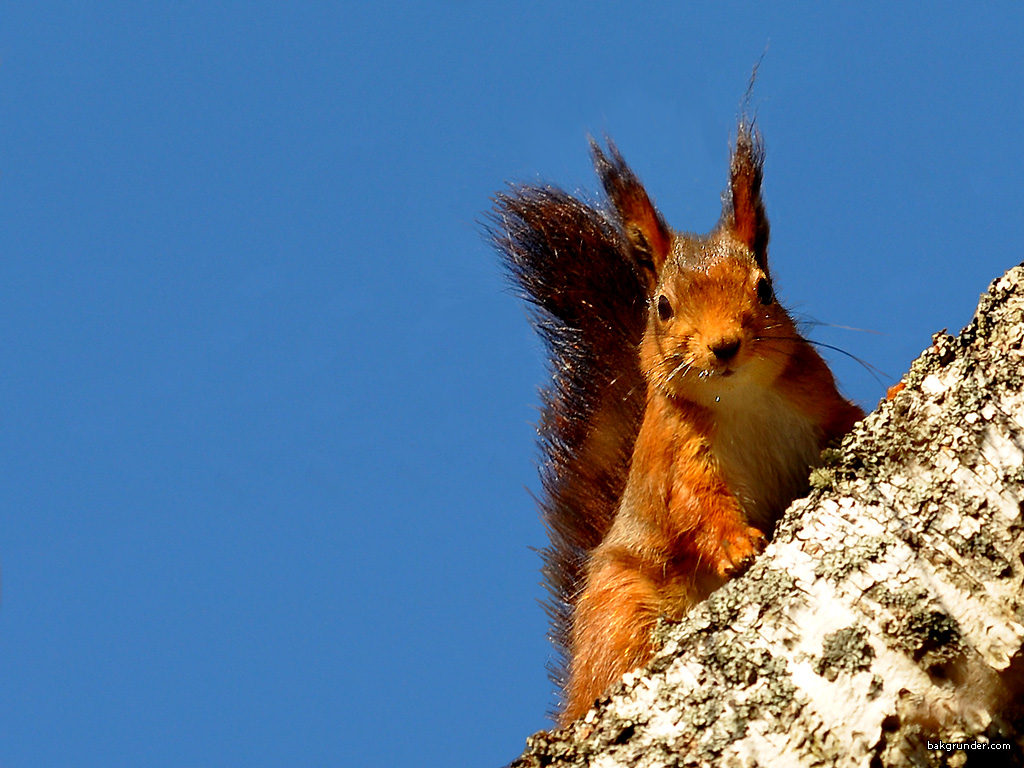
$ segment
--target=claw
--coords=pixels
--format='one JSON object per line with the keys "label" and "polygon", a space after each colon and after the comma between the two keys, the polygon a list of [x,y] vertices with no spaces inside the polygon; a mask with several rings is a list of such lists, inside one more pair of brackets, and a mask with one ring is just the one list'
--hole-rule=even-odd
{"label": "claw", "polygon": [[715,569],[720,577],[727,579],[736,577],[747,569],[751,565],[758,554],[763,551],[767,543],[765,536],[758,528],[748,527],[741,529],[736,529],[723,535],[715,563]]}

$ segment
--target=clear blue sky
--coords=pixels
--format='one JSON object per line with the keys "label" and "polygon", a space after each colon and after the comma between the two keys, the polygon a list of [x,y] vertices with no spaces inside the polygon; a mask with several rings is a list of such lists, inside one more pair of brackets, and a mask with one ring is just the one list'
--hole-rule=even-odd
{"label": "clear blue sky", "polygon": [[[989,281],[1022,260],[1024,14],[1017,5],[778,4],[494,3],[440,1],[407,3],[8,3],[0,19],[0,504],[0,766],[500,766],[516,756],[551,702],[536,555],[545,538],[526,488],[536,488],[532,423],[543,370],[540,347],[478,229],[489,196],[507,180],[543,180],[594,191],[585,135],[612,135],[673,226],[704,232],[718,217],[731,133],[751,68],[768,46],[754,100],[768,150],[765,189],[773,236],[771,256],[781,297],[804,317],[881,332],[882,336],[817,327],[811,333],[898,377],[939,328],[962,328]],[[845,391],[871,409],[889,382],[833,354]]]}

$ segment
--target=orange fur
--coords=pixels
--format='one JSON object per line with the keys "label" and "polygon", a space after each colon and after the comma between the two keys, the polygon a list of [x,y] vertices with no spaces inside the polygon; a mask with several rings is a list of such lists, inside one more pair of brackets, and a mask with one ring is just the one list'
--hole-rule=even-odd
{"label": "orange fur", "polygon": [[595,166],[611,206],[602,212],[552,187],[516,187],[497,197],[492,235],[529,300],[537,306],[536,320],[551,360],[552,384],[542,392],[541,444],[544,450],[542,511],[552,543],[543,553],[553,639],[568,661],[554,666],[554,678],[564,690],[563,725],[578,717],[623,674],[648,662],[655,649],[652,632],[660,616],[677,619],[746,566],[762,550],[785,506],[806,490],[809,471],[828,442],[844,434],[864,413],[840,395],[828,367],[776,300],[768,265],[769,225],[761,195],[763,154],[760,138],[750,125],[740,123],[722,217],[710,235],[698,236],[672,231],[614,145],[605,152],[592,142]]}
{"label": "orange fur", "polygon": [[[785,506],[805,489],[808,471],[827,442],[847,431],[863,412],[838,394],[831,372],[774,298],[767,269],[767,223],[760,197],[760,159],[758,138],[742,128],[733,162],[731,188],[734,205],[714,232],[704,238],[674,233],[651,261],[661,266],[649,298],[648,324],[640,348],[641,367],[647,383],[647,402],[622,500],[608,535],[593,552],[571,626],[570,675],[562,724],[577,718],[619,676],[647,662],[653,653],[651,634],[659,616],[677,618],[746,566],[760,552]],[[619,211],[627,232],[635,216],[639,230],[661,217],[633,206]]]}

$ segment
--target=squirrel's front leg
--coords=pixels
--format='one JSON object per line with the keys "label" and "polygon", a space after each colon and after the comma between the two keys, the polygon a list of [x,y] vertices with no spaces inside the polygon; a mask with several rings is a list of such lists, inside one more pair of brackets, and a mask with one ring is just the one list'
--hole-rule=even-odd
{"label": "squirrel's front leg", "polygon": [[700,521],[693,531],[697,562],[714,576],[724,581],[734,577],[746,570],[754,559],[766,547],[766,537],[762,531],[748,524],[735,497],[724,488],[720,493],[705,498],[700,506]]}
{"label": "squirrel's front leg", "polygon": [[[677,448],[671,479],[665,489],[667,521],[665,529],[673,532],[672,549],[678,561],[692,560],[691,570],[698,570],[722,582],[741,573],[766,546],[765,532],[750,525],[737,497],[732,491],[704,439],[695,437]],[[700,599],[707,596],[709,588]]]}

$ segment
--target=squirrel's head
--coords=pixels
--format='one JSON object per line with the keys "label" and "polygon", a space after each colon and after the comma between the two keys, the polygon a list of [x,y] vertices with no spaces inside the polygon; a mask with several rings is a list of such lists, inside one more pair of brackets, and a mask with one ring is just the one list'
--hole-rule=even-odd
{"label": "squirrel's head", "polygon": [[717,402],[751,386],[769,387],[782,371],[798,337],[788,313],[777,303],[767,261],[769,225],[761,196],[763,146],[759,134],[751,126],[741,122],[731,162],[729,187],[723,197],[723,217],[708,236],[696,236],[671,230],[615,147],[609,142],[609,157],[592,141],[595,164],[630,253],[646,285],[648,300],[648,323],[641,349],[642,364],[649,383],[663,392],[713,407]]}

